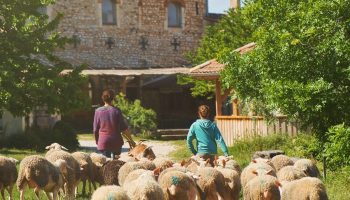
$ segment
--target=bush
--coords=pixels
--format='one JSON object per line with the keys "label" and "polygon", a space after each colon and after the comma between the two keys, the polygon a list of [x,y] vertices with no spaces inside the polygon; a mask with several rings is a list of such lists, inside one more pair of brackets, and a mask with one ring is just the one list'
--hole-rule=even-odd
{"label": "bush", "polygon": [[76,134],[72,128],[67,124],[63,122],[57,122],[53,130],[41,130],[37,128],[33,128],[29,130],[24,133],[11,135],[7,137],[1,139],[1,146],[5,148],[27,149],[31,149],[40,152],[45,151],[45,147],[50,144],[56,142],[64,146],[70,150],[75,150],[79,145]]}
{"label": "bush", "polygon": [[332,127],[329,129],[326,135],[328,140],[325,144],[325,153],[327,164],[330,168],[330,169],[335,170],[343,167],[350,166],[350,128],[345,126],[344,124],[340,124]]}
{"label": "bush", "polygon": [[133,102],[131,102],[126,99],[124,94],[120,93],[120,94],[116,96],[116,100],[113,102],[114,106],[118,107],[122,112],[124,116],[127,120],[129,124],[129,125],[134,133],[141,133],[144,137],[148,137],[152,135],[155,131],[157,127],[156,120],[156,113],[151,109],[147,109],[143,107],[142,106],[140,100],[136,100]]}

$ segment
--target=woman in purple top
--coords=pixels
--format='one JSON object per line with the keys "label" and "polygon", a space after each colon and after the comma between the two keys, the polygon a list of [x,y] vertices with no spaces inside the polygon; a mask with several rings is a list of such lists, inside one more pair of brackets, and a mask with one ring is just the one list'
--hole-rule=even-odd
{"label": "woman in purple top", "polygon": [[100,107],[95,110],[95,113],[93,127],[93,131],[95,136],[95,140],[97,145],[97,149],[102,152],[102,154],[110,158],[114,158],[115,155],[120,155],[122,147],[124,143],[121,133],[128,130],[128,126],[120,110],[112,105],[112,102],[114,98],[114,92],[111,90],[105,90],[102,94],[102,99],[104,103],[104,106]]}

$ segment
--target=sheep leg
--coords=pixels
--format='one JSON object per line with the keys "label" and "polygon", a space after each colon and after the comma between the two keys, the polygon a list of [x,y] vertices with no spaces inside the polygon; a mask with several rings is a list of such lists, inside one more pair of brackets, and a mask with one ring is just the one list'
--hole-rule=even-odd
{"label": "sheep leg", "polygon": [[24,200],[24,192],[27,185],[27,182],[22,182],[22,183],[19,188],[20,196],[20,200]]}
{"label": "sheep leg", "polygon": [[82,195],[85,196],[86,190],[86,180],[81,181],[83,182],[82,191]]}
{"label": "sheep leg", "polygon": [[9,199],[12,200],[13,200],[13,196],[12,193],[13,189],[13,185],[10,185],[10,186],[6,188],[6,189],[9,194]]}
{"label": "sheep leg", "polygon": [[91,187],[91,182],[92,181],[88,180],[89,188],[89,194],[93,193],[92,192]]}
{"label": "sheep leg", "polygon": [[95,191],[97,188],[95,181],[92,181],[92,184],[94,188]]}
{"label": "sheep leg", "polygon": [[5,200],[5,194],[4,193],[5,189],[3,188],[1,188],[1,195],[3,199],[4,200]]}
{"label": "sheep leg", "polygon": [[49,200],[52,200],[52,197],[50,193],[45,191],[46,195],[47,196]]}
{"label": "sheep leg", "polygon": [[36,197],[38,200],[40,199],[40,193],[39,195],[40,190],[37,186],[34,190]]}

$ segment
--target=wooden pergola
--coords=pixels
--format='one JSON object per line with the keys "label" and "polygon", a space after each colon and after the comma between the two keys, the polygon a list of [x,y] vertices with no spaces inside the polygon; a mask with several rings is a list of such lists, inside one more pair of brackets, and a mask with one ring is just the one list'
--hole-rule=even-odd
{"label": "wooden pergola", "polygon": [[[220,73],[225,67],[225,65],[218,62],[215,58],[206,62],[194,67],[190,69],[190,71],[189,75],[198,79],[210,81],[214,81],[215,83],[216,88],[215,92],[216,104],[216,115],[218,116],[222,116],[222,103],[232,91],[232,89],[228,89],[224,91],[222,91],[222,89],[220,79]],[[255,48],[256,44],[253,42],[239,48],[235,50],[241,54],[243,54],[250,51]],[[236,98],[232,103],[232,116],[239,116],[238,101]]]}

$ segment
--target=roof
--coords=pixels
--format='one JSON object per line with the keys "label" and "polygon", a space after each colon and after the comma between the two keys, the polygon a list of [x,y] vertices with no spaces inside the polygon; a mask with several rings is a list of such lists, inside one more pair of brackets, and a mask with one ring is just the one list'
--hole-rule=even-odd
{"label": "roof", "polygon": [[[89,76],[96,75],[105,75],[126,76],[130,76],[151,75],[162,75],[183,74],[188,74],[189,72],[189,68],[181,67],[177,67],[179,68],[160,68],[140,69],[96,69],[82,70],[81,74],[86,75],[91,75]],[[62,71],[62,74],[66,74],[72,71],[73,70],[66,70]]]}
{"label": "roof", "polygon": [[[224,69],[225,65],[220,63],[215,59],[212,59],[194,67],[189,70],[189,75],[197,77],[208,78],[214,78],[214,79],[219,77],[220,72]],[[246,53],[252,50],[256,47],[256,44],[253,42],[236,49],[235,50],[235,51],[240,53],[241,55]]]}

